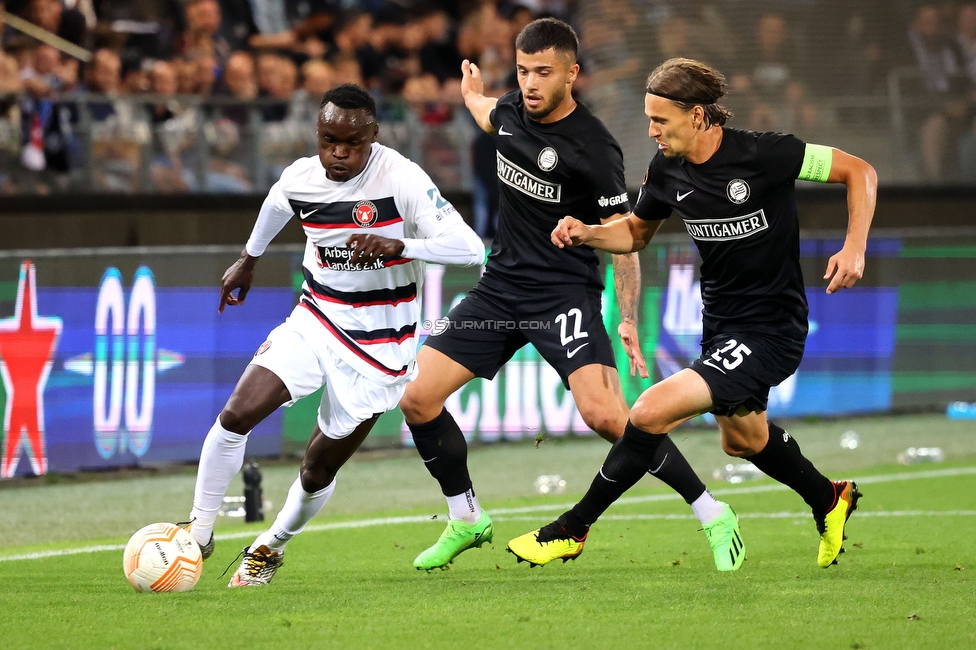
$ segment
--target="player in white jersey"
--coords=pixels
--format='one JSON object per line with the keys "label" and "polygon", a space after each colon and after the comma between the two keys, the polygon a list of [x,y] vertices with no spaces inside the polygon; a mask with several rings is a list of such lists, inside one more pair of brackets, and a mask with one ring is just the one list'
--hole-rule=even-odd
{"label": "player in white jersey", "polygon": [[207,559],[213,552],[213,525],[229,483],[241,468],[249,431],[280,406],[291,404],[325,385],[326,389],[298,477],[273,525],[244,550],[244,558],[228,586],[266,585],[282,563],[285,544],[319,512],[335,490],[335,474],[361,444],[380,415],[396,406],[407,384],[416,374],[416,332],[425,262],[474,266],[484,262],[485,246],[417,165],[377,142],[376,106],[366,90],[348,83],[324,94],[317,124],[318,156],[300,159],[285,170],[266,198],[243,254],[223,275],[219,311],[226,305],[242,305],[253,280],[255,264],[273,238],[291,218],[298,217],[308,238],[303,263],[304,282],[301,301],[283,324],[274,329],[258,349],[203,444],[189,528]]}

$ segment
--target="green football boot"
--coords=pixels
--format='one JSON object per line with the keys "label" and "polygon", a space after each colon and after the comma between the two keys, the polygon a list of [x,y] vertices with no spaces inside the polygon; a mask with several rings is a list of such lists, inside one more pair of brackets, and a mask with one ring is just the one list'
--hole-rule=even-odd
{"label": "green football boot", "polygon": [[737,516],[728,504],[722,503],[724,512],[709,524],[702,526],[712,550],[716,567],[720,571],[733,571],[739,569],[746,556],[745,548],[740,534]]}
{"label": "green football boot", "polygon": [[479,548],[493,539],[493,526],[490,518],[484,510],[476,524],[469,524],[459,520],[450,520],[445,529],[435,544],[418,555],[413,564],[419,570],[430,571],[437,568],[446,569],[460,553],[472,547]]}

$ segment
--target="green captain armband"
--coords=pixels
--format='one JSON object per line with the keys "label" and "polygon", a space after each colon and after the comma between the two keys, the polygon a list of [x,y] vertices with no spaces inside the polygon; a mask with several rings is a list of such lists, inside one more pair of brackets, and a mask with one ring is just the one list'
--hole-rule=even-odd
{"label": "green captain armband", "polygon": [[798,176],[798,180],[804,180],[818,182],[827,182],[831,168],[832,162],[832,148],[828,146],[813,144],[805,144],[805,151],[801,170]]}

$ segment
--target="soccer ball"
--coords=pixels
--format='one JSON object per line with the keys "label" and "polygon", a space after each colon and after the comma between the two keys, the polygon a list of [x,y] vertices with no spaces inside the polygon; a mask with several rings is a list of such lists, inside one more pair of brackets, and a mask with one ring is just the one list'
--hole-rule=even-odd
{"label": "soccer ball", "polygon": [[125,548],[123,558],[124,575],[138,592],[154,592],[187,591],[193,588],[201,575],[203,561],[199,546],[186,530],[172,523],[155,523],[142,528],[131,537]]}

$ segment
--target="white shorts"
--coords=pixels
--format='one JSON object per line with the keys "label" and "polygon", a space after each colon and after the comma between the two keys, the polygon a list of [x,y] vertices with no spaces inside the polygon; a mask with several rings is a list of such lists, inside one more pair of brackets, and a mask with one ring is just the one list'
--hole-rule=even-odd
{"label": "white shorts", "polygon": [[377,384],[361,374],[337,356],[323,339],[331,335],[305,308],[296,308],[286,321],[271,331],[266,341],[261,345],[250,363],[269,369],[283,381],[292,398],[285,406],[289,406],[326,385],[318,413],[318,425],[326,436],[335,439],[345,438],[362,422],[396,407],[406,387],[406,383],[390,387]]}

